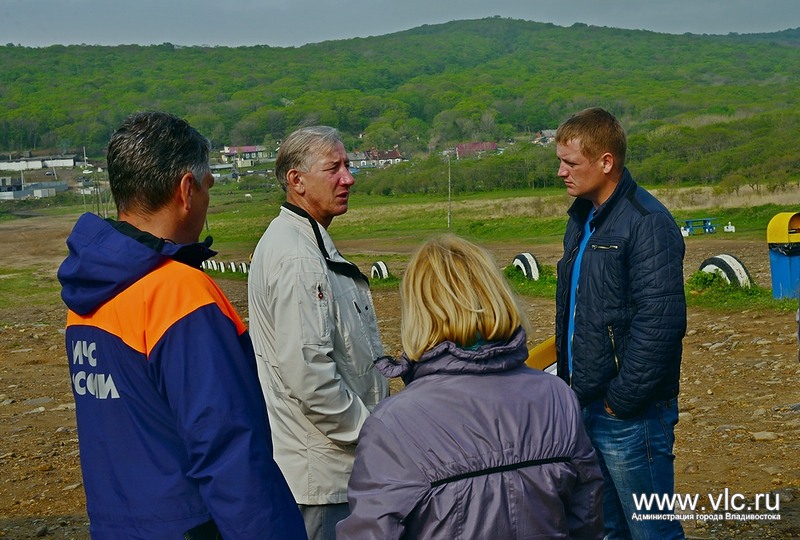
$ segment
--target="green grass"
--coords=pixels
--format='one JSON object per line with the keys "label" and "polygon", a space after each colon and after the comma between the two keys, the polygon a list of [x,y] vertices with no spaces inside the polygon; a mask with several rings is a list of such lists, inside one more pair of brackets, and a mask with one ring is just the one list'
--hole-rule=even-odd
{"label": "green grass", "polygon": [[[439,195],[380,196],[355,192],[351,198],[350,211],[334,220],[329,232],[337,239],[360,240],[374,240],[377,245],[389,240],[393,244],[415,246],[428,237],[446,232],[452,232],[476,242],[540,244],[560,242],[565,229],[568,200],[561,189],[500,191],[460,194],[448,204],[447,198]],[[239,190],[234,184],[214,189],[208,221],[217,249],[250,253],[269,222],[278,212],[284,194],[279,190]],[[676,210],[672,213],[680,224],[686,218],[715,217],[720,234],[724,225],[731,221],[736,227],[736,236],[747,238],[765,238],[767,224],[778,212],[797,211],[797,205],[788,200],[786,204],[766,204],[752,207],[732,208],[713,207],[689,210]],[[244,193],[252,193],[252,200],[245,202]]]}
{"label": "green grass", "polygon": [[689,279],[686,284],[686,291],[687,305],[691,307],[700,307],[708,309],[723,311],[770,310],[781,312],[792,312],[798,309],[798,299],[774,299],[771,290],[754,284],[750,287],[741,287],[736,284],[729,284],[720,274],[697,271]]}
{"label": "green grass", "polygon": [[505,276],[514,291],[518,294],[524,296],[531,296],[555,299],[557,281],[554,268],[550,266],[542,265],[539,270],[540,275],[538,280],[531,280],[527,279],[521,269],[514,265],[510,265],[504,269]]}
{"label": "green grass", "polygon": [[246,274],[235,272],[223,272],[211,270],[205,270],[206,274],[216,281],[219,280],[242,281],[246,282],[248,278],[248,274]]}
{"label": "green grass", "polygon": [[[754,284],[750,288],[727,283],[719,274],[697,271],[686,281],[685,292],[688,306],[721,311],[763,310],[784,313],[792,312],[798,309],[798,300],[789,298],[779,299],[773,298],[771,290]],[[539,280],[528,280],[517,266],[509,265],[503,269],[504,276],[517,295],[551,299],[555,298],[557,281],[554,267],[546,265],[539,266]],[[383,280],[375,278],[370,280],[370,285],[373,290],[389,290],[399,288],[401,277],[391,272],[389,277]],[[206,272],[215,279],[247,281],[247,274],[228,272],[217,272],[209,270]],[[390,269],[404,268],[408,261],[408,256],[398,256],[380,257]],[[365,270],[367,262],[376,258],[360,255],[350,258]],[[0,269],[0,291],[5,293],[3,275]],[[17,277],[20,286],[24,285],[26,277]],[[6,307],[0,300],[0,307]]]}
{"label": "green grass", "polygon": [[390,274],[388,278],[382,279],[378,279],[376,278],[370,279],[370,288],[373,290],[385,290],[398,289],[400,285],[401,279],[397,276]]}
{"label": "green grass", "polygon": [[[390,240],[394,243],[416,245],[427,237],[449,231],[478,242],[538,244],[560,242],[566,225],[566,212],[569,201],[561,188],[494,191],[456,194],[449,204],[446,196],[417,194],[397,196],[372,195],[353,191],[349,213],[337,218],[331,226],[333,237],[357,240]],[[208,216],[209,234],[214,236],[216,249],[246,255],[250,253],[272,218],[277,214],[285,194],[278,188],[269,188],[264,184],[219,183],[214,187]],[[729,221],[736,225],[737,236],[763,238],[770,219],[779,212],[797,211],[797,206],[791,199],[785,204],[766,204],[752,207],[730,208],[711,207],[691,210],[673,209],[676,220],[700,217],[714,217],[720,230]],[[0,220],[13,219],[13,212],[27,212],[48,215],[77,215],[92,208],[84,206],[81,196],[65,192],[52,199],[0,202]],[[250,194],[252,199],[245,199],[245,194]],[[450,226],[448,230],[448,212],[450,216]],[[108,213],[114,215],[113,206]]]}
{"label": "green grass", "polygon": [[[366,240],[380,250],[343,254],[369,274],[371,263],[381,259],[396,275],[401,275],[409,257],[408,253],[430,236],[447,232],[458,234],[478,243],[509,244],[560,244],[566,223],[567,200],[560,189],[461,193],[448,204],[447,197],[419,195],[387,196],[353,193],[349,213],[336,218],[329,231],[335,239]],[[213,190],[206,234],[212,234],[219,261],[246,261],[266,227],[278,212],[285,194],[279,189],[253,185],[219,184]],[[765,309],[783,312],[798,309],[796,300],[774,300],[770,290],[757,287],[744,289],[712,283],[704,285],[692,277],[687,283],[687,300],[690,306],[722,310]],[[786,204],[769,204],[737,208],[718,207],[673,211],[677,220],[700,217],[715,217],[720,230],[729,221],[736,225],[737,237],[766,239],[767,224],[778,212],[796,212],[797,205],[788,199]],[[58,291],[58,283],[51,278],[43,277],[38,269],[0,270],[0,307],[11,307],[15,302],[38,303]],[[78,215],[84,211],[82,197],[64,194],[51,200],[7,201],[0,204],[0,220],[14,219],[14,213],[19,211],[49,215]],[[553,298],[555,294],[555,277],[553,268],[541,268],[541,280],[528,282],[513,266],[506,270],[506,277],[519,295]],[[386,280],[370,280],[374,288],[398,287],[399,277]],[[247,279],[245,274],[209,272],[213,277],[224,279]],[[451,218],[451,228],[447,228],[448,212]]]}
{"label": "green grass", "polygon": [[54,297],[58,297],[61,288],[59,283],[52,274],[52,269],[45,270],[35,268],[15,269],[0,268],[0,309],[12,308],[22,305],[32,306],[51,305]]}

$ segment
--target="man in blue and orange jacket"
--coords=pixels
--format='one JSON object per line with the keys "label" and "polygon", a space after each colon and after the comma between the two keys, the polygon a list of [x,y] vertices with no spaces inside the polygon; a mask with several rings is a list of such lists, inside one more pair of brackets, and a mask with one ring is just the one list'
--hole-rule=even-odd
{"label": "man in blue and orange jacket", "polygon": [[80,217],[68,239],[69,254],[58,271],[64,301],[68,308],[66,345],[76,409],[81,461],[92,538],[158,539],[199,538],[253,539],[306,538],[303,522],[283,476],[273,460],[270,428],[258,379],[252,346],[246,327],[218,285],[200,270],[201,262],[216,253],[209,249],[210,239],[198,243],[209,203],[209,190],[214,182],[208,163],[209,142],[183,120],[167,113],[149,112],[130,115],[112,137],[108,150],[108,176],[119,220],[103,219],[89,212]]}

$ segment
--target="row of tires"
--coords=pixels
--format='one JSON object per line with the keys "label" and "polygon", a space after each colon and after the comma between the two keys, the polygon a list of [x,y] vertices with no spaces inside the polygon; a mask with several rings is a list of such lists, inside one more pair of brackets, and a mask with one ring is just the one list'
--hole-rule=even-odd
{"label": "row of tires", "polygon": [[[528,280],[539,280],[539,264],[535,257],[529,253],[521,253],[516,255],[513,261],[513,265],[521,270]],[[371,279],[387,279],[390,275],[387,265],[382,261],[376,261],[371,268]]]}
{"label": "row of tires", "polygon": [[[720,274],[728,283],[745,287],[750,287],[752,283],[751,276],[742,262],[735,255],[721,254],[704,260],[701,264],[699,270],[704,272]],[[539,281],[540,273],[540,266],[535,256],[530,253],[524,252],[516,255],[511,263],[529,280]],[[202,263],[203,269],[224,273],[229,272],[247,274],[249,270],[250,264],[245,262],[222,262],[210,259]],[[381,280],[389,278],[391,274],[385,262],[377,261],[372,264],[371,271],[371,278]]]}
{"label": "row of tires", "polygon": [[[727,254],[721,254],[704,260],[701,264],[699,270],[704,272],[720,274],[726,282],[743,287],[751,287],[752,281],[749,272],[741,261],[733,255]],[[540,273],[540,266],[535,256],[530,253],[524,252],[516,255],[511,263],[529,280],[539,281]],[[371,275],[372,279],[386,279],[390,275],[386,264],[380,260],[372,264]]]}
{"label": "row of tires", "polygon": [[203,261],[201,266],[205,270],[209,270],[223,273],[227,272],[247,274],[249,273],[250,264],[245,262],[225,262],[217,261],[213,259],[208,259],[210,260]]}

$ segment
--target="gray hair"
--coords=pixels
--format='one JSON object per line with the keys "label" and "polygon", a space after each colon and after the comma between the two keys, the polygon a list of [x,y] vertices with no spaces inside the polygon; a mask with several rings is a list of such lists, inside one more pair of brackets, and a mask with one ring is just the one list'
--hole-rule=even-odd
{"label": "gray hair", "polygon": [[209,163],[210,142],[180,117],[164,112],[149,111],[136,113],[127,117],[111,138],[107,154],[107,165],[110,187],[115,200],[118,213],[127,212],[151,213],[165,206],[173,195],[183,176],[188,172],[192,173],[198,186],[211,171]]}
{"label": "gray hair", "polygon": [[289,170],[294,169],[306,170],[310,164],[310,160],[316,157],[323,152],[333,149],[338,143],[342,142],[339,133],[335,128],[327,126],[309,126],[298,129],[289,135],[281,145],[276,157],[275,174],[283,190],[287,192],[287,175]]}

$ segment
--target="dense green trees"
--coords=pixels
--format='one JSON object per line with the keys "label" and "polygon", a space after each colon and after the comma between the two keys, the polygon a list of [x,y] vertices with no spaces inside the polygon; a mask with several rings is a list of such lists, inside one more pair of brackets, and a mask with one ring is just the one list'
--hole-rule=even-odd
{"label": "dense green trees", "polygon": [[[165,109],[186,117],[216,145],[273,143],[300,124],[320,122],[338,126],[353,149],[398,147],[417,159],[467,141],[519,139],[519,144],[499,157],[459,166],[459,186],[474,188],[553,185],[552,152],[526,144],[537,130],[555,128],[566,116],[586,106],[602,105],[618,115],[630,132],[630,162],[636,166],[637,176],[649,183],[724,183],[728,190],[747,181],[774,187],[797,179],[796,143],[800,125],[800,29],[771,34],[714,36],[680,35],[575,25],[569,28],[518,20],[493,18],[424,26],[390,35],[328,42],[293,48],[250,47],[100,46],[0,47],[0,152],[38,150],[78,152],[85,145],[89,154],[100,155],[114,127],[130,112],[143,109]],[[439,179],[418,177],[429,161],[422,159],[415,169],[386,172],[377,190],[391,192],[438,189]]]}

